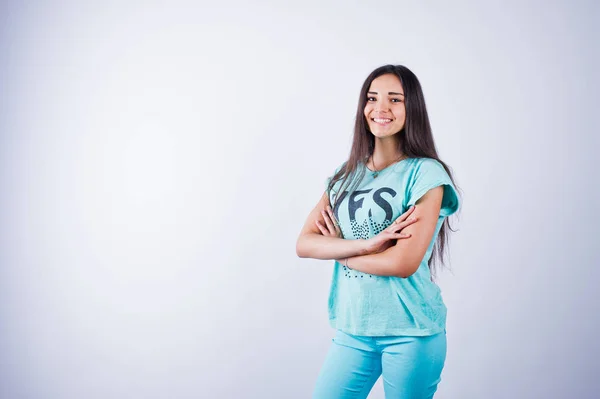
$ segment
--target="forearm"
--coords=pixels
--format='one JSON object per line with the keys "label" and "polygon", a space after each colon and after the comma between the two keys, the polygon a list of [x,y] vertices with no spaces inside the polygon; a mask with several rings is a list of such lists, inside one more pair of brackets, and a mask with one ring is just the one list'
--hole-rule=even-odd
{"label": "forearm", "polygon": [[326,236],[319,234],[304,234],[298,238],[296,246],[297,255],[302,258],[312,258],[326,260],[345,258],[363,255],[367,253],[366,240],[358,239],[345,239],[336,237]]}
{"label": "forearm", "polygon": [[379,253],[362,255],[353,257],[341,257],[336,260],[342,264],[346,264],[348,268],[365,273],[380,276],[385,276],[404,277],[404,269],[399,261],[391,257],[388,248],[388,250]]}

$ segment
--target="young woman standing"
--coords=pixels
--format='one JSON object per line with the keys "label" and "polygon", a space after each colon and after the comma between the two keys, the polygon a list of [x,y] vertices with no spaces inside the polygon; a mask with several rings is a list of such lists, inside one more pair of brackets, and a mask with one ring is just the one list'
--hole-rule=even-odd
{"label": "young woman standing", "polygon": [[366,398],[377,379],[382,374],[386,398],[419,399],[432,398],[437,388],[446,357],[446,310],[439,287],[432,280],[432,269],[434,257],[442,261],[449,230],[447,217],[459,210],[459,201],[450,169],[439,158],[435,147],[421,86],[416,76],[406,67],[399,65],[386,65],[375,70],[367,78],[361,90],[350,156],[328,180],[325,193],[308,217],[297,241],[297,254],[301,257],[335,260],[329,299],[329,320],[336,333],[316,383],[313,396],[320,399]]}

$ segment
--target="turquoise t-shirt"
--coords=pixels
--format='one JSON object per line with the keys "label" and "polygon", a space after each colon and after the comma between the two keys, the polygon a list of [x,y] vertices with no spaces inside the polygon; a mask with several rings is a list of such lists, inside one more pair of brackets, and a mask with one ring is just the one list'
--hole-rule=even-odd
{"label": "turquoise t-shirt", "polygon": [[[427,251],[417,271],[407,278],[380,276],[363,273],[346,267],[335,261],[329,297],[329,319],[332,327],[350,334],[366,336],[424,336],[437,334],[445,329],[446,317],[446,308],[439,288],[431,279],[428,262],[432,254],[433,247],[445,217],[455,213],[459,206],[457,193],[446,171],[438,161],[427,158],[408,158],[381,170],[376,178],[368,169],[354,192],[348,196],[348,189],[339,194],[341,180],[336,183],[329,194],[332,205],[334,195],[340,195],[334,211],[345,239],[367,239],[381,232],[432,188],[443,185],[444,191],[441,210],[435,232]],[[362,163],[359,168],[367,168]]]}

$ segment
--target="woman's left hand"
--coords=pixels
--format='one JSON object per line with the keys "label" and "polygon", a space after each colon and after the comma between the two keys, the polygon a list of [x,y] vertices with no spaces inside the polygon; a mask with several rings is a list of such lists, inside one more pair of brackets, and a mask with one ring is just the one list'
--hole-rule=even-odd
{"label": "woman's left hand", "polygon": [[329,204],[326,209],[321,211],[324,220],[322,221],[318,220],[315,222],[321,233],[325,236],[343,238],[342,232]]}

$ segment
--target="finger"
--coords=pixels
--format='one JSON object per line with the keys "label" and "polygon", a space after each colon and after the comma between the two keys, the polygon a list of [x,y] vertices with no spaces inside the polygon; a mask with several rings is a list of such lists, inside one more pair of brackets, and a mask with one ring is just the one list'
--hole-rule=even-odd
{"label": "finger", "polygon": [[331,234],[335,234],[336,231],[332,221],[331,220],[328,214],[324,209],[322,212],[322,213],[325,223]]}
{"label": "finger", "polygon": [[335,225],[338,225],[338,221],[333,212],[330,206],[328,205],[326,208],[326,210],[328,214],[329,215],[331,220],[333,221]]}
{"label": "finger", "polygon": [[411,236],[411,234],[409,233],[398,233],[394,234],[394,239],[403,239],[410,238]]}
{"label": "finger", "polygon": [[416,207],[414,204],[413,206],[409,207],[406,212],[405,212],[397,218],[395,222],[398,223],[405,221],[414,211]]}
{"label": "finger", "polygon": [[411,216],[406,220],[402,222],[392,225],[394,227],[394,231],[398,231],[403,229],[414,223],[419,219],[416,217]]}
{"label": "finger", "polygon": [[408,218],[414,211],[416,207],[417,206],[413,205],[404,213],[397,218],[394,223],[398,223],[402,222]]}
{"label": "finger", "polygon": [[341,237],[342,234],[340,226],[335,221],[334,223],[336,235]]}
{"label": "finger", "polygon": [[417,221],[417,217],[409,217],[408,219],[402,222],[395,222],[386,228],[387,231],[391,233],[395,233],[399,231],[416,222]]}
{"label": "finger", "polygon": [[321,231],[322,235],[327,236],[329,235],[329,232],[322,226],[320,221],[316,220],[315,223],[320,231]]}
{"label": "finger", "polygon": [[327,206],[327,211],[334,225],[335,229],[335,230],[339,235],[341,232],[338,220],[337,219],[333,213],[330,206]]}

